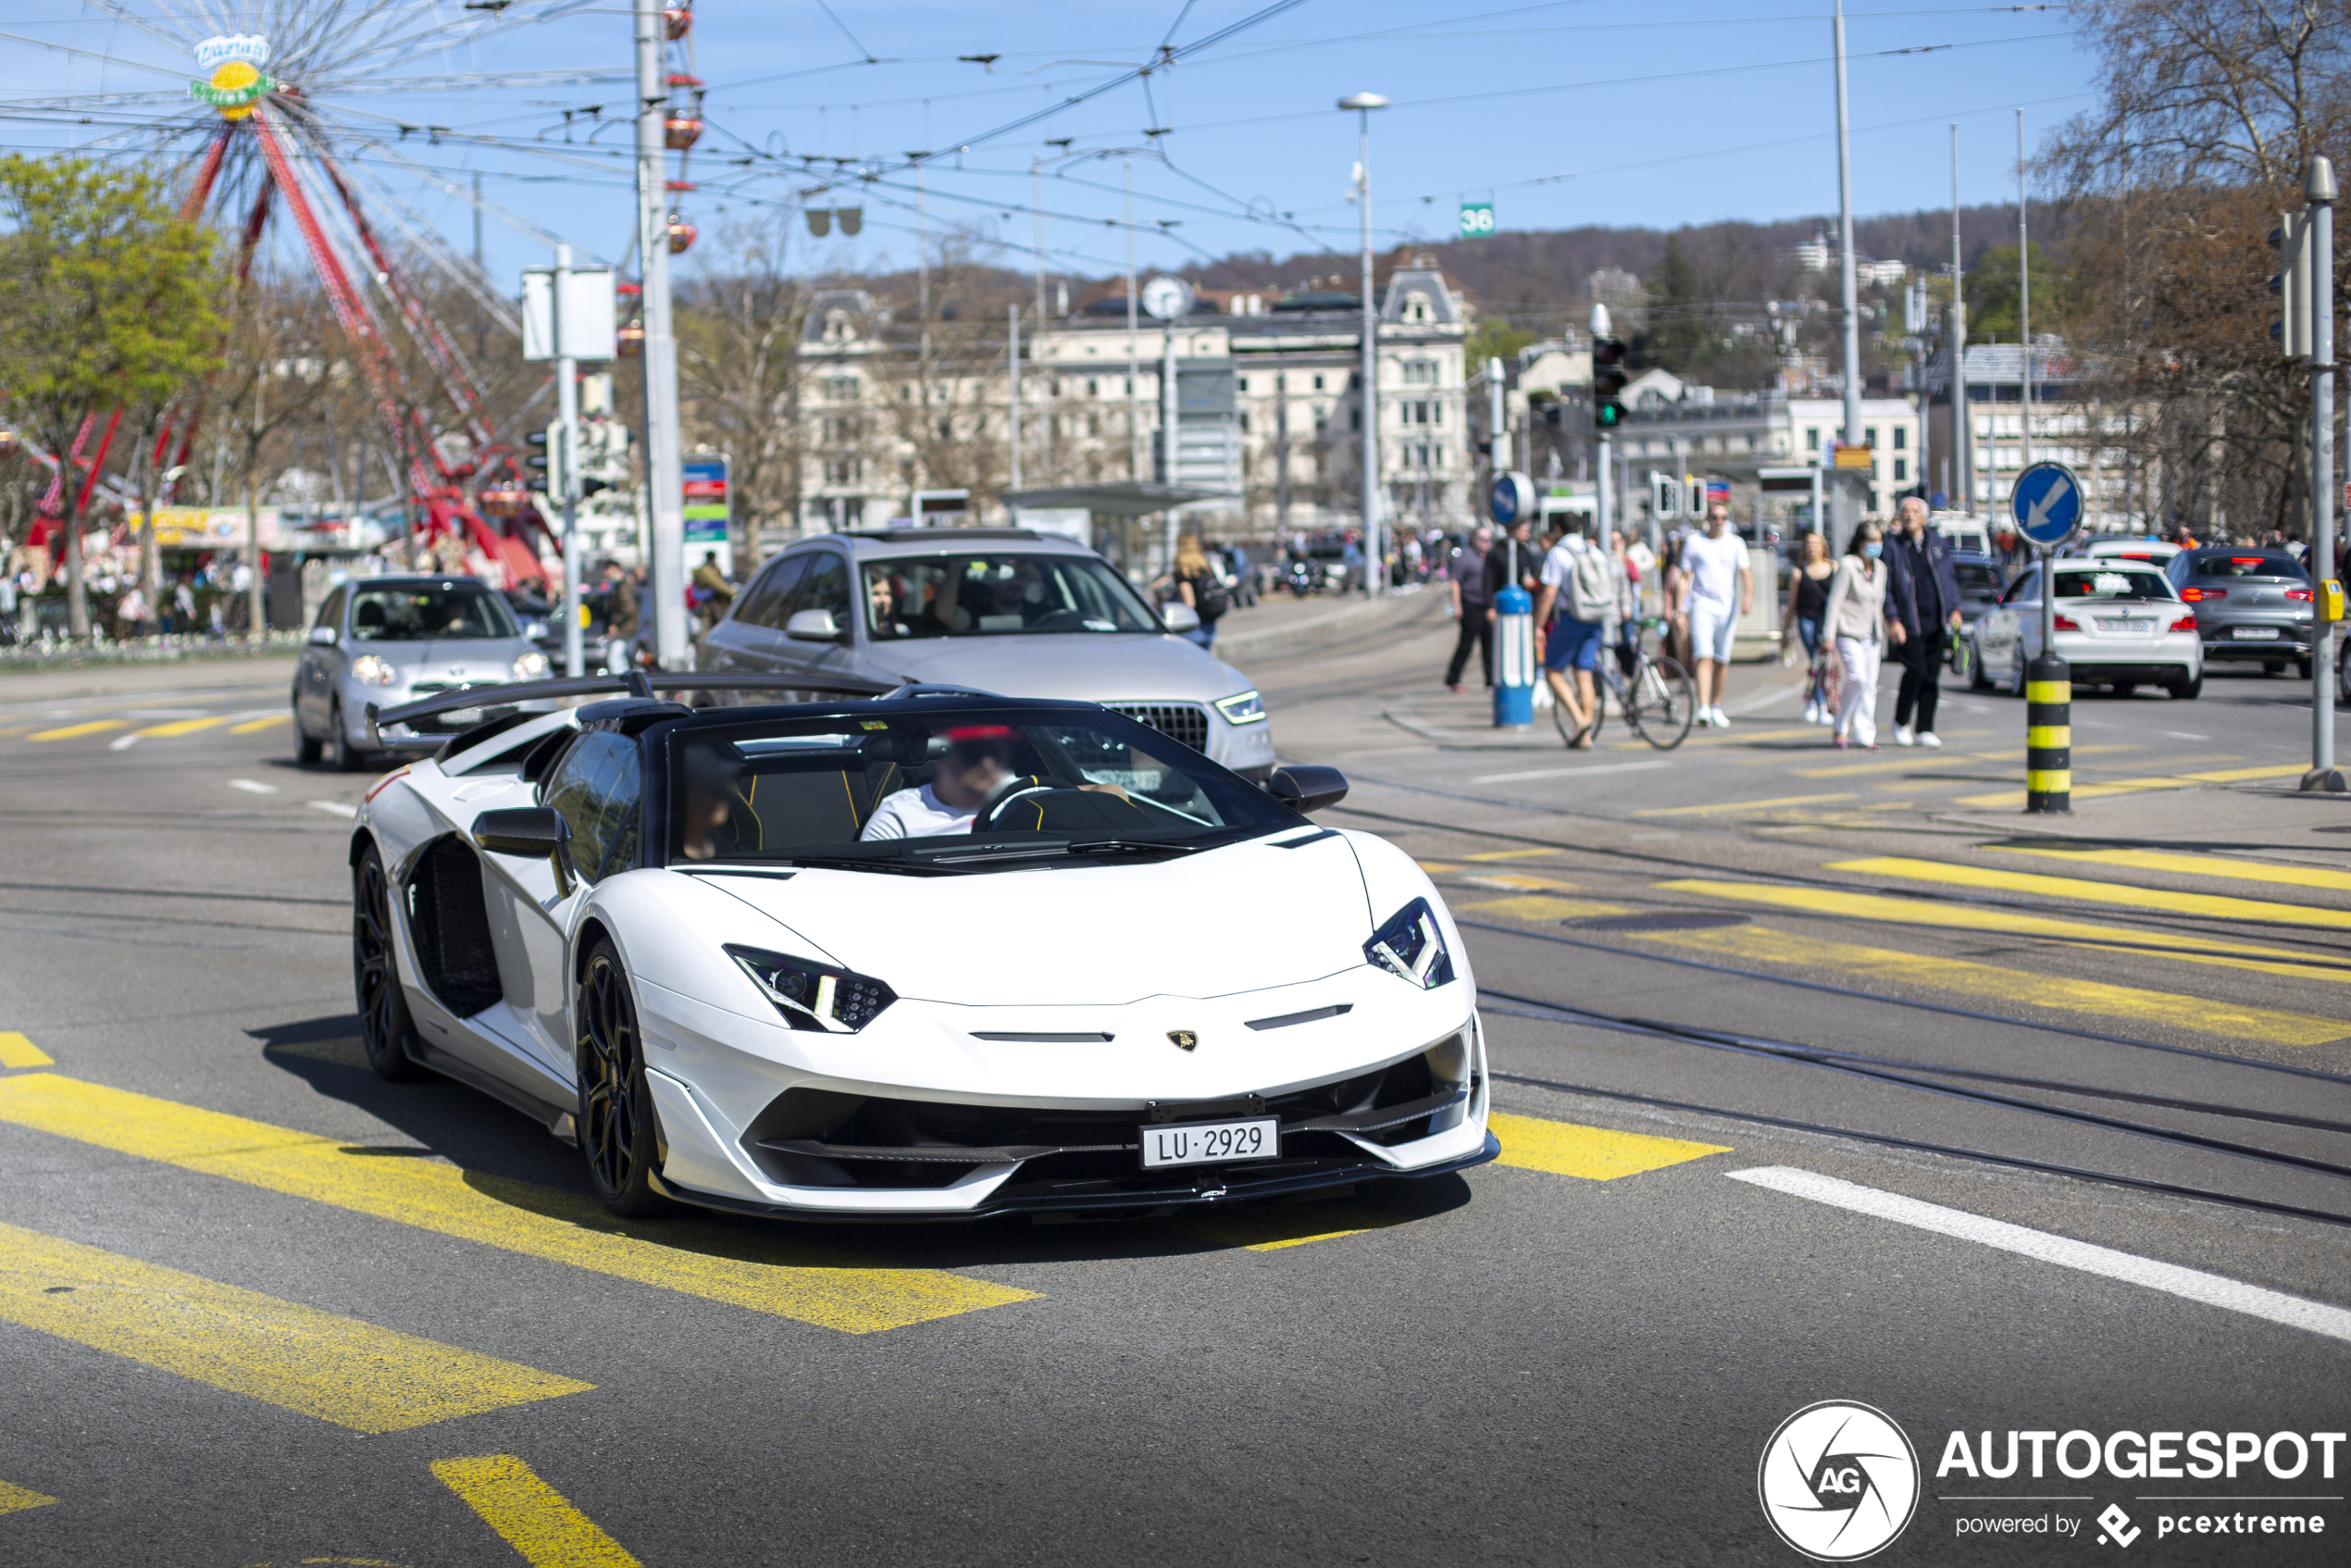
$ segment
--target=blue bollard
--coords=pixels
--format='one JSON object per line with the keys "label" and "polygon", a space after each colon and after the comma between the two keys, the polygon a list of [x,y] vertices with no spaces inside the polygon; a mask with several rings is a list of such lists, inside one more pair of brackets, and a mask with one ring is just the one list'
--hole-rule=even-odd
{"label": "blue bollard", "polygon": [[1533,599],[1524,590],[1513,584],[1503,588],[1496,598],[1494,722],[1497,728],[1529,729],[1533,726],[1536,674],[1533,630]]}

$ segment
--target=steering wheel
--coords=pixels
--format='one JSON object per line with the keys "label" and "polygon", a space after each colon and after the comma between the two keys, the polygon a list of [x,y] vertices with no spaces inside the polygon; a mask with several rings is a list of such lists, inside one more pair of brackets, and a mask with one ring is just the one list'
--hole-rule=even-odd
{"label": "steering wheel", "polygon": [[[1005,820],[1017,814],[1023,803],[1037,812],[1040,827],[1050,803],[1057,799],[1074,803],[1082,802],[1086,811],[1100,819],[1120,807],[1139,814],[1139,803],[1122,790],[1051,783],[1034,775],[1008,780],[976,815],[971,831],[976,834],[1040,829],[1019,827]],[[1096,827],[1110,827],[1109,823],[1081,823],[1040,828],[1048,831],[1083,830]]]}
{"label": "steering wheel", "polygon": [[1003,830],[1001,819],[1007,809],[1016,801],[1026,798],[1031,799],[1059,789],[1035,775],[1006,778],[976,814],[970,832],[976,834]]}

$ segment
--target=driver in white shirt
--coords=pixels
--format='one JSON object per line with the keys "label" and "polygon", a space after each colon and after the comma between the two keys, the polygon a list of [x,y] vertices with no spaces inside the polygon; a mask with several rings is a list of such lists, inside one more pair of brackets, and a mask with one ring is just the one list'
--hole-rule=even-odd
{"label": "driver in white shirt", "polygon": [[977,812],[1010,776],[1009,767],[1016,734],[1009,726],[975,724],[945,730],[949,750],[936,765],[933,780],[919,787],[899,790],[884,798],[859,835],[864,841],[969,833]]}

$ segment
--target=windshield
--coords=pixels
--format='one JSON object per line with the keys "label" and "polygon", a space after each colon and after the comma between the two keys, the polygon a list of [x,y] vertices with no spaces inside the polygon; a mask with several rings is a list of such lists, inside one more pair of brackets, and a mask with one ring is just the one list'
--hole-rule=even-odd
{"label": "windshield", "polygon": [[1160,631],[1161,625],[1123,579],[1100,559],[1077,555],[1007,554],[881,560],[863,567],[871,635],[877,640],[1014,634]]}
{"label": "windshield", "polygon": [[2059,601],[2089,599],[2117,601],[2172,600],[2174,596],[2168,579],[2153,571],[2123,569],[2103,570],[2059,570],[2056,575],[2056,597]]}
{"label": "windshield", "polygon": [[504,639],[521,635],[505,603],[480,583],[467,579],[452,579],[436,583],[356,588],[351,620],[353,640],[360,642]]}
{"label": "windshield", "polygon": [[670,861],[818,864],[890,871],[969,871],[1056,858],[1181,854],[1275,828],[1302,826],[1303,820],[1266,794],[1180,745],[1114,714],[958,708],[902,716],[833,716],[682,729],[670,739]]}

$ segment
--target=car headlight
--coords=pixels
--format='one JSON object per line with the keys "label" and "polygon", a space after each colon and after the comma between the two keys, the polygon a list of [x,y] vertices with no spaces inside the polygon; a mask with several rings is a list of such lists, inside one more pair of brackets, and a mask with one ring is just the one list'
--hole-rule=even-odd
{"label": "car headlight", "polygon": [[351,678],[362,684],[373,686],[390,686],[398,679],[398,672],[392,665],[379,656],[370,653],[364,654],[353,661],[347,671]]}
{"label": "car headlight", "polygon": [[522,654],[514,661],[510,670],[515,680],[525,680],[543,677],[549,669],[548,660],[543,653],[534,650]]}
{"label": "car headlight", "polygon": [[724,951],[743,969],[792,1028],[838,1033],[857,1032],[898,999],[887,983],[856,973],[746,946],[724,944]]}
{"label": "car headlight", "polygon": [[1424,897],[1412,902],[1382,926],[1362,947],[1368,962],[1425,989],[1434,989],[1454,979],[1453,967],[1432,908]]}
{"label": "car headlight", "polygon": [[1239,725],[1263,721],[1268,716],[1263,701],[1259,691],[1253,690],[1216,700],[1215,705],[1229,723]]}

